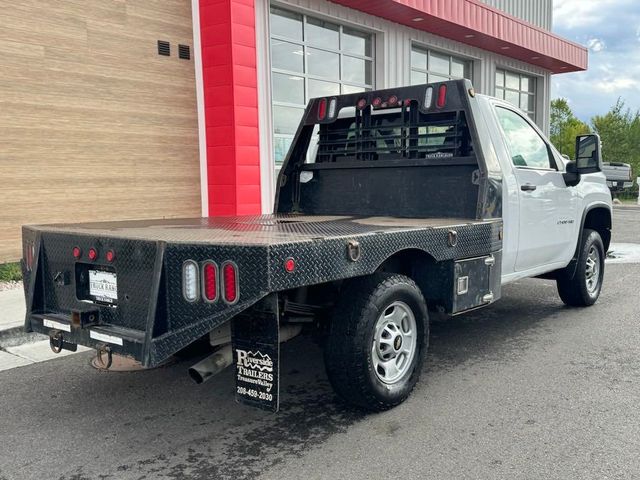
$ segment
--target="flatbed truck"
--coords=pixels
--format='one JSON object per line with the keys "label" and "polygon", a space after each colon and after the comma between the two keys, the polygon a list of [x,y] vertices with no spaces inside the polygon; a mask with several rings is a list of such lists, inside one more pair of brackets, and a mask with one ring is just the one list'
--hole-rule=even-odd
{"label": "flatbed truck", "polygon": [[76,349],[78,344],[95,348],[102,366],[109,367],[114,355],[129,357],[145,367],[155,367],[203,338],[217,350],[190,370],[195,380],[203,381],[227,366],[235,366],[236,400],[275,412],[279,407],[280,342],[309,330],[322,339],[327,376],[338,395],[348,403],[373,411],[388,409],[406,400],[419,378],[428,346],[430,312],[452,316],[490,305],[501,298],[502,284],[527,277],[555,278],[561,299],[570,306],[593,305],[601,292],[605,256],[611,237],[611,198],[602,170],[599,139],[594,134],[577,138],[577,160],[565,161],[526,114],[506,102],[477,94],[467,79],[314,99],[310,100],[278,178],[274,213],[265,215],[23,226],[23,270],[27,310],[25,329],[48,335],[53,350]]}

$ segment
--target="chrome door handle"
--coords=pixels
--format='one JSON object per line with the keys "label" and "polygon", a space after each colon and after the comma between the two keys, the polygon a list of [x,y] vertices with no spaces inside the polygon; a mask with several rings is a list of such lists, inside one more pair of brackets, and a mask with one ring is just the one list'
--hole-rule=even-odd
{"label": "chrome door handle", "polygon": [[534,191],[538,188],[536,187],[538,186],[527,183],[527,184],[522,185],[521,188],[522,191]]}

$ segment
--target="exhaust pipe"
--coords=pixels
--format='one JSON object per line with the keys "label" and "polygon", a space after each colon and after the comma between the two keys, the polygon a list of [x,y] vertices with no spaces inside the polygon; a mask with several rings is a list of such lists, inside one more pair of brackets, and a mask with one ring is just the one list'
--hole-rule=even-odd
{"label": "exhaust pipe", "polygon": [[191,367],[188,371],[189,375],[197,384],[201,384],[226,368],[232,364],[233,360],[232,344],[227,344],[217,351]]}
{"label": "exhaust pipe", "polygon": [[[229,366],[233,363],[233,352],[231,343],[227,343],[217,351],[191,367],[188,371],[190,377],[194,380],[196,384],[201,384],[208,380]],[[299,334],[302,330],[302,325],[285,325],[280,328],[280,343],[290,340]]]}

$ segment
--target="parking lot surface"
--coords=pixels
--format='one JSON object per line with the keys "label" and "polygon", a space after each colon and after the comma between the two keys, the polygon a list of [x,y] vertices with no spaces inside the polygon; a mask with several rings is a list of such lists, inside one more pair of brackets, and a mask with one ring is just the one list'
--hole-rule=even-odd
{"label": "parking lot surface", "polygon": [[[191,363],[184,362],[149,371],[130,373],[100,372],[89,367],[90,352],[0,372],[0,479],[311,479],[433,478],[438,479],[592,479],[640,477],[640,264],[608,264],[603,293],[595,307],[573,310],[562,305],[552,281],[526,280],[504,287],[503,298],[493,306],[432,326],[431,344],[421,381],[408,401],[389,412],[367,416],[337,402],[324,374],[320,349],[308,338],[301,337],[284,344],[281,412],[273,415],[234,403],[232,371],[227,371],[202,386],[194,385],[185,373]],[[614,242],[640,243],[640,209],[616,209]]]}

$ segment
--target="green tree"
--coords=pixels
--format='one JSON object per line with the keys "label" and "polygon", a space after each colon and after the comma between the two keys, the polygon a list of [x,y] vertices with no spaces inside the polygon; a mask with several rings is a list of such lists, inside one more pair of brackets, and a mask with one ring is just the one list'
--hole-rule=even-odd
{"label": "green tree", "polygon": [[629,162],[632,166],[634,179],[640,175],[640,115],[636,112],[630,126],[629,142],[630,150]]}
{"label": "green tree", "polygon": [[640,116],[638,112],[632,113],[630,109],[626,108],[623,99],[618,99],[615,105],[604,115],[600,115],[593,117],[591,122],[595,132],[599,134],[602,142],[602,152],[603,160],[609,162],[621,162],[631,164],[633,169],[636,173],[640,172],[640,152],[638,148],[640,145]]}
{"label": "green tree", "polygon": [[561,98],[552,100],[551,104],[550,119],[550,140],[560,153],[568,155],[570,159],[575,159],[575,138],[579,135],[590,133],[590,129],[588,125],[577,118],[573,113],[566,99]]}

